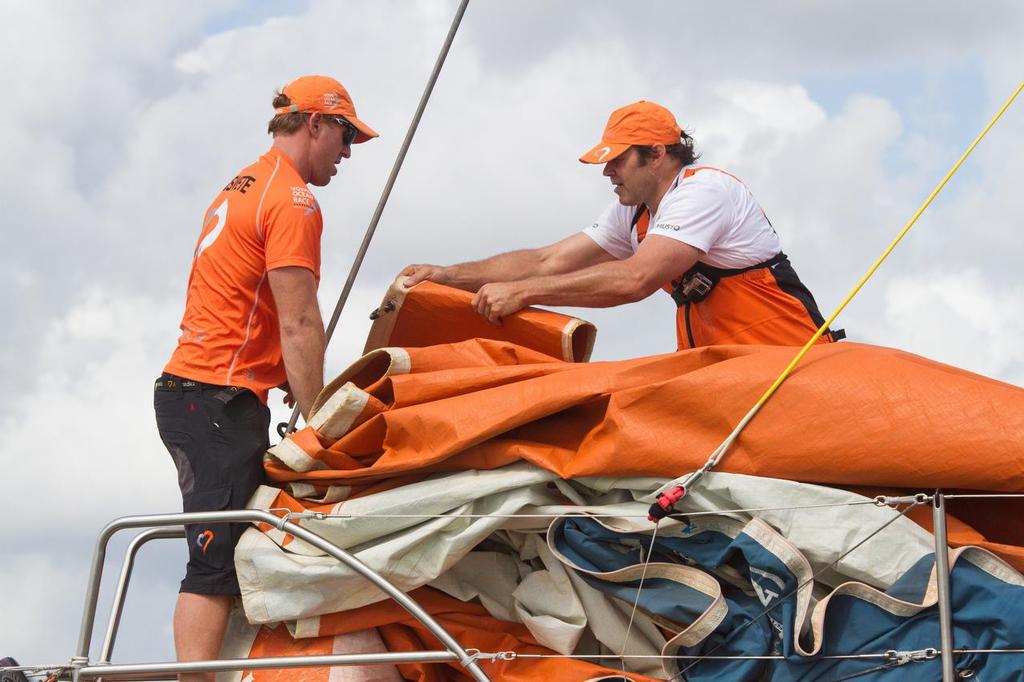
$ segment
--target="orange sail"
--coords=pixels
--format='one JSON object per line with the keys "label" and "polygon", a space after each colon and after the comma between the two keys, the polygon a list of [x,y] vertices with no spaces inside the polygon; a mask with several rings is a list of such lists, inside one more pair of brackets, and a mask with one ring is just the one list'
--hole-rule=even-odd
{"label": "orange sail", "polygon": [[[571,334],[593,338],[587,326],[550,312],[530,310],[496,327],[474,317],[466,294],[430,284],[407,291],[377,322],[365,355],[326,387],[307,426],[270,450],[265,468],[271,481],[285,488],[268,505],[331,512],[346,509],[346,502],[402,489],[437,476],[473,471],[500,471],[520,463],[564,481],[647,477],[669,480],[698,468],[791,360],[796,348],[772,346],[719,346],[613,362],[581,363],[590,353],[563,352],[588,345]],[[815,347],[728,452],[717,471],[837,487],[867,495],[944,490],[1024,492],[1024,393],[1023,389],[894,349],[846,342]],[[950,544],[982,546],[1019,570],[1024,569],[1024,528],[1020,501],[955,501],[951,502]],[[523,625],[503,621],[480,607],[423,587],[414,594],[466,645],[524,652],[547,651]],[[391,603],[375,603],[335,615],[321,614],[313,637],[327,637],[369,626],[379,627],[389,650],[437,647],[422,628]],[[615,672],[592,662],[533,659],[499,663],[487,669],[495,680],[596,679]],[[417,666],[400,669],[407,680],[455,679],[455,668]],[[931,520],[923,509],[910,515],[927,527]],[[436,326],[428,324],[434,309],[445,311]],[[634,670],[631,680],[650,679]],[[272,537],[285,548],[290,538]]]}

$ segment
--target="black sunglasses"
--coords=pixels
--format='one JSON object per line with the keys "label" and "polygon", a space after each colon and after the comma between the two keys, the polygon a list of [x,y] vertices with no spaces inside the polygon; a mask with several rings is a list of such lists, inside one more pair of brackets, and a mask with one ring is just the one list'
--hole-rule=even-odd
{"label": "black sunglasses", "polygon": [[341,125],[344,130],[344,135],[343,140],[345,145],[351,146],[355,141],[358,134],[358,130],[353,124],[343,117],[339,115],[325,115],[325,117]]}

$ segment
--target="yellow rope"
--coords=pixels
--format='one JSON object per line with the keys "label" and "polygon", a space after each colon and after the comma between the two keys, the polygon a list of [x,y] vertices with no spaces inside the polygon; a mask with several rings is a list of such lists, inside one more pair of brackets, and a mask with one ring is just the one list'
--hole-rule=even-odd
{"label": "yellow rope", "polygon": [[989,122],[911,218],[897,236],[832,314],[820,327],[774,382],[766,391],[729,436],[718,446],[702,469],[687,478],[686,485],[690,485],[701,475],[717,462],[750,421],[790,375],[797,365],[866,283],[899,243],[979,143],[1009,107],[1024,88],[1023,80],[1010,97]]}

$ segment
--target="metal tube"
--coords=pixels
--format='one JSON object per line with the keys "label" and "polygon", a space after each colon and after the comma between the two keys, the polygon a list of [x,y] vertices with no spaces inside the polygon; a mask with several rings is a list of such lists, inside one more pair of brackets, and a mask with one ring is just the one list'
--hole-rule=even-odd
{"label": "metal tube", "polygon": [[[88,661],[90,645],[95,617],[100,582],[102,575],[102,568],[105,556],[107,543],[110,537],[116,529],[112,529],[112,525],[117,521],[107,525],[101,532],[94,548],[93,560],[87,585],[85,602],[80,630],[80,635],[76,652],[76,657]],[[73,679],[77,680],[77,669]]]}
{"label": "metal tube", "polygon": [[458,660],[457,655],[449,651],[433,651],[429,652],[410,652],[363,654],[274,657],[247,659],[228,659],[220,661],[205,661],[128,664],[113,665],[109,664],[86,666],[80,669],[80,677],[90,679],[98,677],[111,680],[120,675],[143,675],[149,673],[189,673],[231,671],[255,669],[295,668],[319,666],[374,665],[413,663],[450,662]]}
{"label": "metal tube", "polygon": [[100,656],[100,662],[109,662],[122,615],[125,596],[133,568],[135,557],[139,548],[148,541],[154,539],[173,539],[185,537],[185,532],[183,528],[154,528],[139,533],[128,545],[117,585],[115,589],[110,618]]}
{"label": "metal tube", "polygon": [[95,550],[87,591],[79,642],[79,655],[88,660],[89,648],[95,617],[96,602],[107,542],[114,532],[127,528],[173,526],[204,523],[214,523],[263,522],[274,526],[314,546],[337,559],[367,579],[397,602],[432,632],[449,651],[453,652],[473,678],[479,682],[489,682],[489,679],[456,640],[421,607],[404,593],[352,555],[316,534],[266,511],[258,510],[239,510],[235,511],[130,516],[114,520],[101,531]]}
{"label": "metal tube", "polygon": [[942,674],[943,682],[955,682],[950,581],[950,570],[948,557],[946,513],[944,500],[941,491],[937,490],[933,499],[933,530],[935,542],[935,563],[940,631]]}
{"label": "metal tube", "polygon": [[[329,343],[376,229],[424,111],[466,10],[469,0],[461,0],[444,43],[439,54],[408,129],[404,140],[360,246],[329,323],[326,328],[325,345]],[[298,418],[299,410],[296,404],[288,424],[286,434],[293,431]]]}

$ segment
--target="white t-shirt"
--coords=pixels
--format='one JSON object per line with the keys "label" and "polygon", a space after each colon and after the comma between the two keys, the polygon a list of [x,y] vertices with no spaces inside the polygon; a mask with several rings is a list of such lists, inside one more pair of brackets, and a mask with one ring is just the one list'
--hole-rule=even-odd
{"label": "white t-shirt", "polygon": [[[725,171],[707,166],[690,165],[683,168],[672,186],[662,199],[657,212],[650,220],[647,234],[672,238],[692,246],[702,252],[699,261],[714,267],[729,269],[749,267],[769,259],[781,251],[781,242],[758,203],[743,183]],[[615,200],[601,215],[594,224],[582,231],[609,253],[619,259],[629,258],[638,250],[637,232],[631,226],[637,207],[623,205]],[[686,170],[698,170],[685,178]]]}

